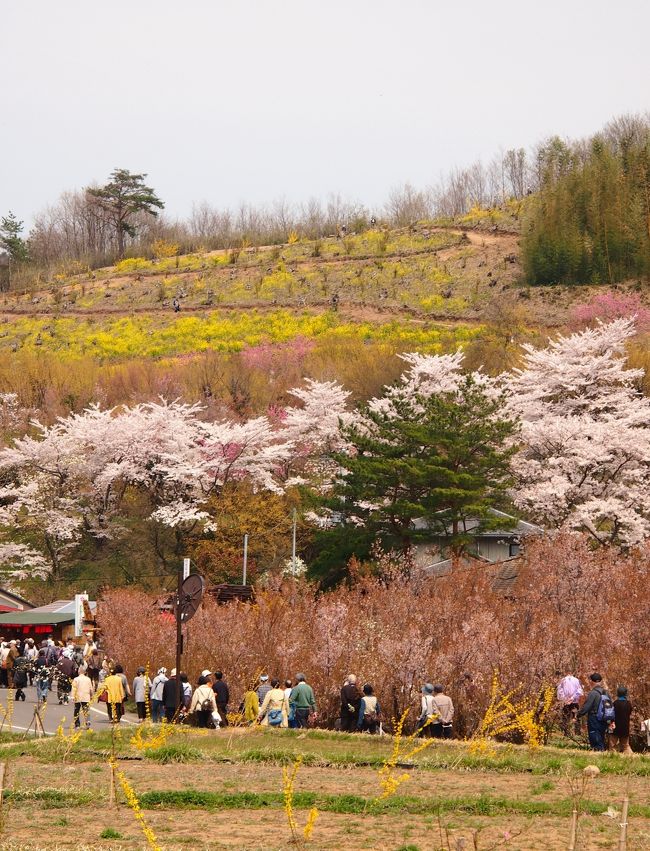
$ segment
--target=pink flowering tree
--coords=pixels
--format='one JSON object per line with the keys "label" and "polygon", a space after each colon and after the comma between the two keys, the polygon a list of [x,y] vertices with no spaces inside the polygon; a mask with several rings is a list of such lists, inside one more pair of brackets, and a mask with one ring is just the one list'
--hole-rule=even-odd
{"label": "pink flowering tree", "polygon": [[520,450],[513,460],[512,469],[517,482],[512,495],[517,506],[543,525],[584,531],[599,543],[613,542],[628,546],[637,544],[650,535],[650,400],[640,395],[635,386],[642,371],[626,367],[625,346],[635,329],[632,320],[620,319],[558,339],[541,350],[526,344],[524,366],[504,378],[509,397],[508,409],[521,420]]}

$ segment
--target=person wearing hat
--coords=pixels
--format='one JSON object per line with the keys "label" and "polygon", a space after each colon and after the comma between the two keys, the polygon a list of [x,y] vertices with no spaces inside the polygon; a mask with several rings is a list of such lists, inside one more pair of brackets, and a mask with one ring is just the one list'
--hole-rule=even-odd
{"label": "person wearing hat", "polygon": [[212,686],[215,695],[217,706],[217,710],[222,719],[221,724],[224,727],[228,726],[228,718],[227,718],[229,698],[229,689],[227,684],[223,677],[223,672],[219,670],[214,673],[213,685]]}
{"label": "person wearing hat", "polygon": [[433,737],[432,726],[439,719],[439,713],[434,701],[434,686],[430,683],[425,683],[422,688],[421,707],[421,713],[418,722],[419,731],[421,736],[426,737]]}
{"label": "person wearing hat", "polygon": [[132,687],[133,698],[136,704],[138,719],[139,723],[145,722],[146,716],[146,707],[147,697],[152,685],[143,666],[137,667],[136,676],[133,680]]}
{"label": "person wearing hat", "polygon": [[167,667],[161,667],[158,671],[152,683],[150,693],[152,722],[157,723],[161,721],[164,715],[163,692],[164,685],[167,681]]}
{"label": "person wearing hat", "polygon": [[617,686],[617,698],[613,703],[615,719],[614,726],[610,736],[610,745],[611,749],[620,751],[625,754],[629,754],[633,753],[630,744],[630,718],[633,710],[632,705],[628,698],[628,689],[624,686]]}
{"label": "person wearing hat", "polygon": [[260,684],[257,690],[258,699],[260,706],[262,705],[266,696],[271,689],[271,685],[268,683],[269,679],[268,675],[264,674],[260,676]]}

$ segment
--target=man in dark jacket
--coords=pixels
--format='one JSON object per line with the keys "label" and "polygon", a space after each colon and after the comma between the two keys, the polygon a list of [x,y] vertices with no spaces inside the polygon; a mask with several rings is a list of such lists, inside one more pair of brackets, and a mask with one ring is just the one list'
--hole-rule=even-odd
{"label": "man in dark jacket", "polygon": [[173,668],[169,679],[164,683],[162,696],[165,715],[167,722],[172,722],[174,718],[182,700],[183,693],[182,686],[179,690],[180,696],[180,701],[177,695],[177,673],[175,668]]}
{"label": "man in dark jacket", "polygon": [[213,692],[214,690],[218,713],[221,717],[221,726],[224,727],[228,726],[227,713],[227,709],[229,701],[229,689],[226,682],[223,679],[223,673],[217,670],[214,675]]}
{"label": "man in dark jacket", "polygon": [[592,687],[582,707],[578,712],[578,717],[587,716],[587,725],[589,741],[591,748],[596,751],[603,751],[606,749],[605,744],[605,736],[608,726],[606,720],[599,720],[597,716],[599,707],[603,696],[610,698],[602,683],[602,676],[596,672],[591,674],[589,678],[591,682]]}
{"label": "man in dark jacket", "polygon": [[341,732],[355,732],[357,728],[357,722],[361,700],[361,694],[357,685],[357,677],[353,674],[349,674],[341,690]]}

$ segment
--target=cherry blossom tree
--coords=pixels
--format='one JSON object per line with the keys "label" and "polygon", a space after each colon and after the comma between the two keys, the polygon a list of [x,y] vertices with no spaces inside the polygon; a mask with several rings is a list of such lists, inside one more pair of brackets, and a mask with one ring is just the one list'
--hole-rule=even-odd
{"label": "cherry blossom tree", "polygon": [[508,408],[521,421],[520,450],[511,463],[517,481],[513,493],[515,504],[538,522],[551,527],[583,530],[600,543],[613,542],[628,546],[637,544],[650,535],[650,400],[640,395],[635,387],[642,371],[626,367],[625,346],[635,330],[630,319],[619,319],[610,323],[557,339],[541,350],[526,344],[524,366],[504,378],[509,396]]}

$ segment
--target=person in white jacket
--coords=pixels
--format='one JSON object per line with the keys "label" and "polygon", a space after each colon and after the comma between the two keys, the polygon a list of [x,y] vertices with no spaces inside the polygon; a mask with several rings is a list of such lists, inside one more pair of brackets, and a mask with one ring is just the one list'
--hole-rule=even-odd
{"label": "person in white jacket", "polygon": [[168,680],[166,667],[161,667],[158,671],[152,682],[150,691],[151,709],[151,718],[153,723],[161,722],[164,715],[163,692],[164,685]]}
{"label": "person in white jacket", "polygon": [[83,713],[86,727],[90,727],[89,706],[91,700],[94,693],[94,687],[91,679],[87,676],[85,667],[81,666],[78,674],[72,681],[72,698],[74,705],[74,724],[75,728],[80,728],[80,714]]}
{"label": "person in white jacket", "polygon": [[200,676],[197,682],[197,687],[192,696],[192,700],[190,706],[190,713],[195,715],[197,722],[197,726],[205,728],[211,726],[212,716],[217,710],[216,699],[213,690],[206,677]]}

